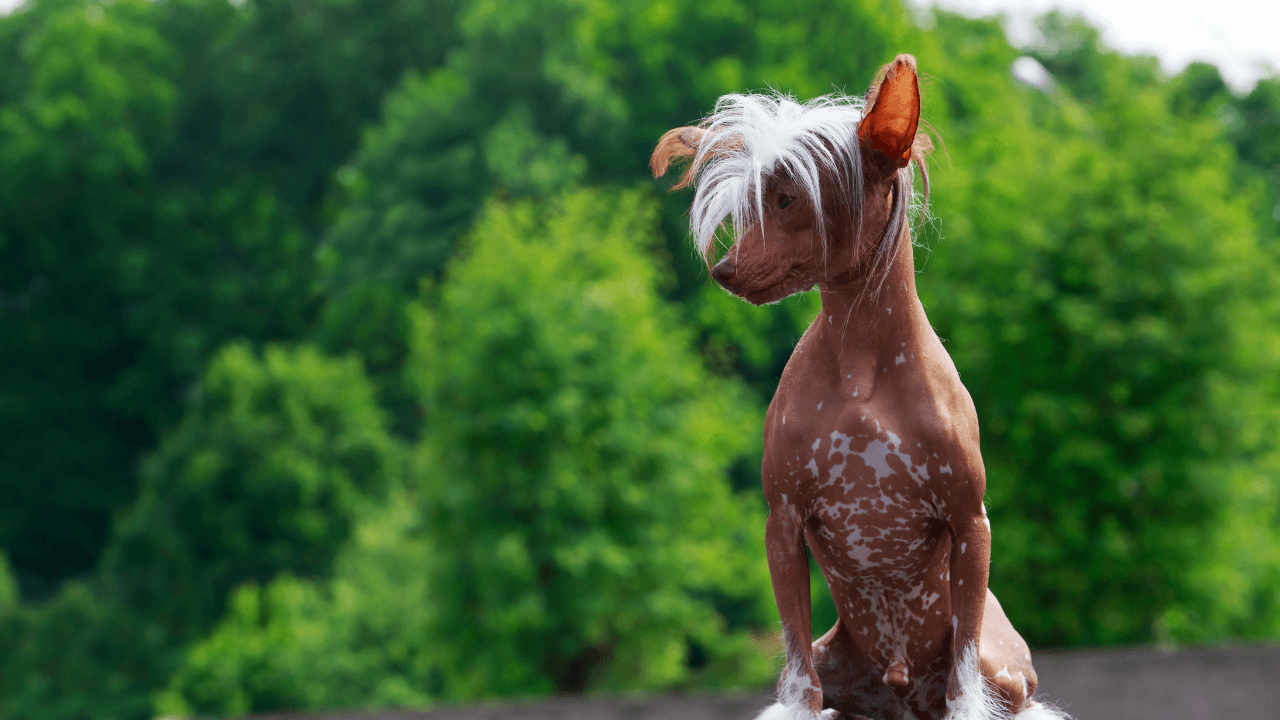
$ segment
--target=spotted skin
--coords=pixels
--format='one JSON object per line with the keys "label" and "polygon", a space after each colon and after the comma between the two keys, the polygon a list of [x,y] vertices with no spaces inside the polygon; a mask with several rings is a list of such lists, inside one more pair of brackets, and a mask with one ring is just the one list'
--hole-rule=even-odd
{"label": "spotted skin", "polygon": [[[920,719],[945,717],[956,616],[977,617],[983,674],[1009,712],[1020,710],[1036,686],[1027,648],[985,586],[991,534],[981,501],[985,479],[977,449],[976,416],[955,370],[928,325],[901,321],[924,311],[906,290],[881,295],[900,307],[898,322],[876,322],[869,316],[863,326],[891,336],[890,344],[899,350],[884,364],[875,348],[846,348],[842,330],[823,316],[841,311],[868,316],[873,309],[841,308],[834,293],[824,293],[824,308],[794,352],[766,420],[763,480],[771,511],[767,534],[771,565],[795,565],[792,570],[775,569],[775,582],[802,582],[807,575],[806,547],[822,570],[841,620],[811,651],[826,707],[874,718],[899,718],[906,709]],[[951,601],[967,587],[978,589],[984,602],[966,612]],[[779,607],[797,605],[784,588]]]}

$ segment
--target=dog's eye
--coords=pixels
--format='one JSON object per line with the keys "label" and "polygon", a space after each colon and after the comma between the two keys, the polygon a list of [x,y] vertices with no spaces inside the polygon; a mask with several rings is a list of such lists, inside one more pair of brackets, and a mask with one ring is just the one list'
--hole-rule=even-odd
{"label": "dog's eye", "polygon": [[785,209],[794,201],[793,197],[785,195],[781,195],[778,200],[778,207],[781,209]]}

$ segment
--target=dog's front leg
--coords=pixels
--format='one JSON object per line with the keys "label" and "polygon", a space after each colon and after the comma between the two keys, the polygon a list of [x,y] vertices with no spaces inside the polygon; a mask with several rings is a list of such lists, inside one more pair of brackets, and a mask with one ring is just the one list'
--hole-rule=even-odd
{"label": "dog's front leg", "polygon": [[952,639],[952,669],[948,679],[946,720],[989,720],[1003,716],[983,677],[980,659],[980,633],[987,594],[991,541],[989,526],[980,499],[975,507],[955,513],[950,520],[952,543],[949,572],[950,580]]}
{"label": "dog's front leg", "polygon": [[786,664],[778,685],[778,704],[763,717],[791,720],[814,720],[822,710],[822,694],[820,682],[812,661],[811,636],[811,616],[809,566],[803,531],[803,522],[795,506],[774,500],[766,527],[766,552],[776,603],[780,614],[786,648]]}

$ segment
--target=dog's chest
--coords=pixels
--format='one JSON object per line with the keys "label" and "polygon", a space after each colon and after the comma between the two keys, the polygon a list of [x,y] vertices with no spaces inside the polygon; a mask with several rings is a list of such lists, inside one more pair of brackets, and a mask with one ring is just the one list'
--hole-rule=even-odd
{"label": "dog's chest", "polygon": [[830,563],[851,572],[904,571],[917,560],[924,561],[938,535],[938,521],[943,515],[943,499],[937,491],[953,473],[950,463],[917,439],[894,432],[872,417],[856,416],[827,428],[811,423],[796,423],[793,431],[782,430],[766,458],[767,473],[779,476],[801,513],[808,518],[808,530],[822,546]]}

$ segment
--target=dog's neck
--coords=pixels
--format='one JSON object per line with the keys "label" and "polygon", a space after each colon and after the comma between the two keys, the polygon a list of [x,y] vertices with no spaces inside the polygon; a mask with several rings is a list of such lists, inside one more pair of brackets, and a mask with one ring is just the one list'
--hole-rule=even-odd
{"label": "dog's neck", "polygon": [[[878,278],[856,277],[846,274],[835,276],[819,283],[822,310],[814,325],[815,335],[806,349],[828,358],[829,366],[842,372],[841,377],[861,375],[887,367],[893,367],[903,350],[917,348],[923,332],[932,332],[917,294],[912,246],[909,240],[903,242],[882,283]],[[867,376],[862,380],[874,382],[874,376]]]}

